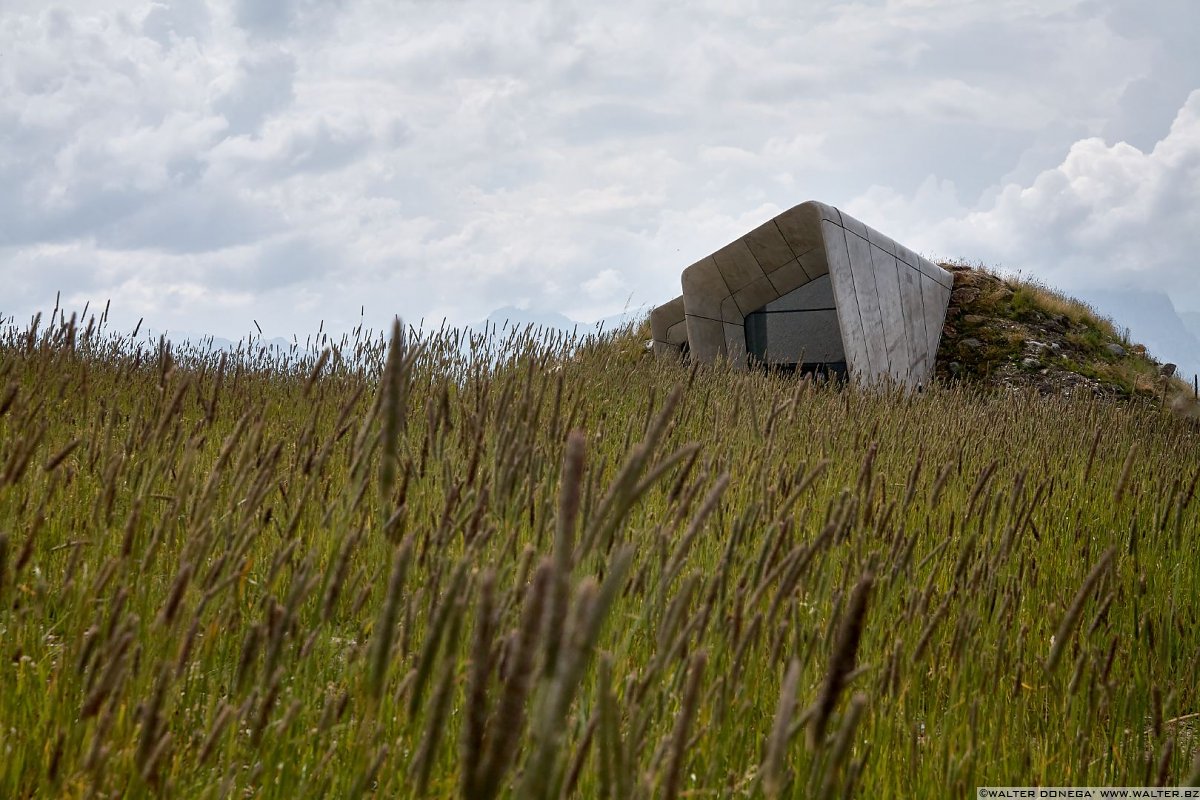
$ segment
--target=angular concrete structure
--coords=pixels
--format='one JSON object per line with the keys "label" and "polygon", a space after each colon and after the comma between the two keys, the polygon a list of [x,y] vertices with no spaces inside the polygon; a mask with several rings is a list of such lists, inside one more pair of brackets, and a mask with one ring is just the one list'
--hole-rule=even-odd
{"label": "angular concrete structure", "polygon": [[651,312],[655,354],[684,352],[704,364],[724,357],[738,368],[756,364],[845,375],[860,383],[896,382],[913,388],[929,381],[953,284],[950,273],[837,209],[811,200],[787,211],[684,270],[682,277],[683,295]]}

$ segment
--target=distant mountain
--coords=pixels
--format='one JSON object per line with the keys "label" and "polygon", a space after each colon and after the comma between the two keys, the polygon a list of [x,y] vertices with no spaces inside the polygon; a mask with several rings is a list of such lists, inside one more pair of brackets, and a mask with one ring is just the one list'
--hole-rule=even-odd
{"label": "distant mountain", "polygon": [[1119,329],[1128,328],[1131,340],[1145,345],[1151,354],[1161,362],[1176,363],[1180,377],[1187,379],[1200,373],[1200,337],[1196,329],[1200,322],[1200,314],[1188,313],[1186,317],[1192,319],[1191,326],[1176,309],[1166,293],[1134,289],[1121,290],[1093,290],[1080,297],[1095,307],[1100,313],[1113,319]]}
{"label": "distant mountain", "polygon": [[1200,341],[1200,312],[1192,311],[1187,312],[1180,312],[1179,315],[1184,324],[1195,337]]}
{"label": "distant mountain", "polygon": [[[649,307],[630,309],[594,322],[578,322],[558,312],[519,309],[510,305],[492,311],[484,321],[467,326],[472,331],[482,332],[486,328],[492,331],[503,331],[523,328],[530,325],[541,328],[585,335],[599,330],[612,331],[631,321],[639,320],[649,313]],[[138,339],[154,345],[163,334],[174,347],[187,346],[209,352],[232,351],[247,344],[247,338],[236,342],[226,338],[186,331],[143,328]],[[280,337],[267,338],[255,337],[253,343],[255,348],[262,347],[274,348],[286,353],[295,347],[302,351],[306,346],[317,351],[321,349],[309,340],[293,340]]]}
{"label": "distant mountain", "polygon": [[595,324],[603,327],[603,330],[612,330],[620,327],[630,322],[637,322],[647,317],[652,309],[652,306],[644,306],[632,309],[628,309],[622,313],[603,318]]}
{"label": "distant mountain", "polygon": [[[558,312],[529,310],[524,310],[513,307],[504,307],[491,312],[485,322],[502,328],[506,323],[509,328],[526,326],[531,324],[538,327],[567,331],[577,330],[581,334],[593,332],[599,328],[607,332],[618,328],[630,321],[639,319],[649,313],[649,307],[626,310],[619,314],[609,316],[594,322],[580,322],[573,320]],[[483,327],[484,322],[470,327],[478,329]]]}
{"label": "distant mountain", "polygon": [[545,311],[525,310],[509,306],[497,309],[488,315],[486,322],[501,327],[506,325],[510,328],[531,325],[538,327],[567,330],[577,327],[582,327],[583,323],[575,322],[561,313]]}
{"label": "distant mountain", "polygon": [[[173,347],[187,346],[212,352],[233,351],[240,346],[246,348],[248,338],[235,342],[230,339],[187,331],[164,331],[148,328],[143,330],[139,339],[153,344],[163,335]],[[253,341],[255,347],[266,347],[287,351],[296,344],[303,348],[303,342],[297,343],[282,337],[274,337],[270,339],[255,337]]]}

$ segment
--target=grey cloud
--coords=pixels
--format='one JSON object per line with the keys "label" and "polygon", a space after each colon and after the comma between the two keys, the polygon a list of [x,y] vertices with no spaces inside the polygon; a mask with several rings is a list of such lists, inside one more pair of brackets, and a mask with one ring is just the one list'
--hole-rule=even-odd
{"label": "grey cloud", "polygon": [[1088,14],[1105,17],[1114,28],[1125,31],[1128,35],[1160,40],[1172,45],[1187,45],[1193,43],[1195,29],[1200,23],[1200,7],[1191,0],[1157,0],[1152,4],[1137,0],[1090,0],[1083,6]]}
{"label": "grey cloud", "polygon": [[337,169],[350,163],[365,151],[371,141],[370,133],[364,129],[346,128],[331,125],[327,120],[321,119],[300,132],[291,140],[283,160],[292,170],[310,172],[322,172]]}
{"label": "grey cloud", "polygon": [[[81,252],[61,252],[52,254],[24,253],[8,248],[0,250],[0,259],[5,264],[0,271],[4,283],[5,307],[0,309],[0,315],[10,316],[19,309],[31,314],[40,311],[49,312],[56,294],[60,292],[95,293],[106,285],[104,273],[96,268],[94,263],[88,263],[88,254]],[[25,322],[24,313],[16,321]]]}
{"label": "grey cloud", "polygon": [[117,250],[151,249],[171,253],[203,253],[251,243],[280,229],[281,220],[269,210],[217,188],[194,185],[152,197],[137,197],[136,208],[127,207],[103,224],[95,226],[91,232],[100,246]]}
{"label": "grey cloud", "polygon": [[632,138],[658,135],[678,130],[686,125],[685,120],[678,115],[666,113],[632,104],[612,101],[605,101],[590,104],[565,114],[560,119],[558,130],[567,140],[575,144],[617,140],[627,142]]}
{"label": "grey cloud", "polygon": [[1009,184],[990,204],[943,221],[931,221],[920,239],[959,252],[973,250],[977,257],[1012,268],[1025,267],[1068,289],[1080,291],[1124,286],[1157,287],[1169,293],[1181,309],[1200,309],[1200,293],[1195,284],[1196,255],[1200,246],[1200,93],[1196,91],[1178,112],[1173,125],[1148,153],[1126,144],[1109,144],[1094,138],[1076,143],[1060,165],[1044,171],[1028,185]]}
{"label": "grey cloud", "polygon": [[68,207],[47,212],[22,205],[21,185],[17,184],[15,193],[0,195],[0,207],[8,212],[7,224],[0,229],[0,245],[27,245],[45,242],[60,242],[95,236],[111,225],[144,206],[148,199],[145,195],[132,191],[116,189],[91,194],[87,202],[75,203]]}
{"label": "grey cloud", "polygon": [[[157,228],[164,227],[163,208],[203,177],[202,149],[220,137],[224,122],[209,115],[194,92],[205,68],[191,45],[168,51],[149,42],[123,14],[98,8],[90,14],[0,18],[0,25],[22,30],[26,34],[13,42],[13,58],[0,61],[0,134],[4,155],[0,155],[0,209],[11,223],[0,228],[0,243],[72,242],[91,238],[104,243],[125,218],[158,214]],[[208,17],[187,6],[155,4],[142,21],[178,44],[182,35],[203,35]]]}
{"label": "grey cloud", "polygon": [[259,251],[251,263],[236,270],[231,275],[229,270],[219,270],[218,277],[233,286],[258,292],[281,292],[300,284],[316,283],[321,284],[336,281],[337,256],[329,248],[305,236],[291,235],[280,240],[267,243]]}
{"label": "grey cloud", "polygon": [[234,0],[234,13],[237,24],[245,30],[257,36],[268,38],[277,38],[314,30],[318,33],[324,33],[330,18],[341,10],[344,4],[343,0]]}
{"label": "grey cloud", "polygon": [[255,52],[240,60],[236,82],[214,102],[213,109],[228,121],[231,134],[253,133],[266,117],[291,105],[295,98],[294,82],[297,65],[295,57],[286,51]]}
{"label": "grey cloud", "polygon": [[[274,120],[255,136],[240,136],[227,139],[215,146],[209,155],[210,163],[223,180],[239,182],[248,174],[273,180],[283,180],[305,174],[317,174],[335,171],[353,163],[371,148],[375,140],[374,134],[364,119],[343,119],[333,120],[318,116],[311,118],[290,118]],[[387,133],[390,139],[393,132],[389,127]]]}
{"label": "grey cloud", "polygon": [[1200,29],[1200,5],[1190,0],[1160,0],[1151,4],[1137,0],[1106,0],[1089,4],[1093,13],[1104,18],[1111,27],[1150,45],[1151,51],[1150,71],[1126,86],[1114,115],[1104,126],[1103,135],[1110,141],[1124,140],[1144,150],[1152,147],[1161,131],[1169,125],[1174,113],[1192,90],[1200,86],[1200,56],[1195,47],[1195,32]]}
{"label": "grey cloud", "polygon": [[234,7],[237,21],[240,26],[255,33],[266,35],[279,35],[285,33],[292,24],[296,11],[294,0],[274,0],[267,2],[260,0],[236,0]]}
{"label": "grey cloud", "polygon": [[162,0],[150,3],[150,8],[142,20],[141,27],[144,34],[161,45],[166,46],[170,45],[172,36],[181,39],[204,39],[211,31],[211,15],[207,4],[188,0]]}
{"label": "grey cloud", "polygon": [[1200,81],[1170,69],[1161,69],[1152,76],[1142,78],[1130,84],[1122,94],[1116,114],[1104,127],[1104,138],[1113,141],[1124,141],[1144,150],[1152,149],[1160,133],[1171,121],[1173,114],[1188,94]]}

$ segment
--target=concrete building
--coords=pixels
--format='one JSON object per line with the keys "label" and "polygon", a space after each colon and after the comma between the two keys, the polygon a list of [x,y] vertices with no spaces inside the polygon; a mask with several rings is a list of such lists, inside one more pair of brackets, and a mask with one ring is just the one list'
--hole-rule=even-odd
{"label": "concrete building", "polygon": [[890,380],[915,388],[930,379],[953,284],[949,272],[837,209],[811,200],[787,211],[682,271],[682,295],[650,313],[655,353],[661,356],[682,354],[706,364],[724,358],[738,368],[759,365],[844,376],[864,384]]}

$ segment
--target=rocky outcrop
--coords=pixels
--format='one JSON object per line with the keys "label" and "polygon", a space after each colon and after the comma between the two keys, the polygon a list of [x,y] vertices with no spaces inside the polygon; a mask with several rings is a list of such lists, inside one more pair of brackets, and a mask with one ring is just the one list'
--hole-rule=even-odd
{"label": "rocky outcrop", "polygon": [[1086,305],[1036,284],[1003,278],[985,270],[954,264],[941,264],[955,279],[936,363],[936,374],[945,381],[962,381],[1005,390],[1031,390],[1042,394],[1085,395],[1116,397],[1160,397],[1165,390],[1181,391],[1143,346],[1122,339],[1114,325]]}

